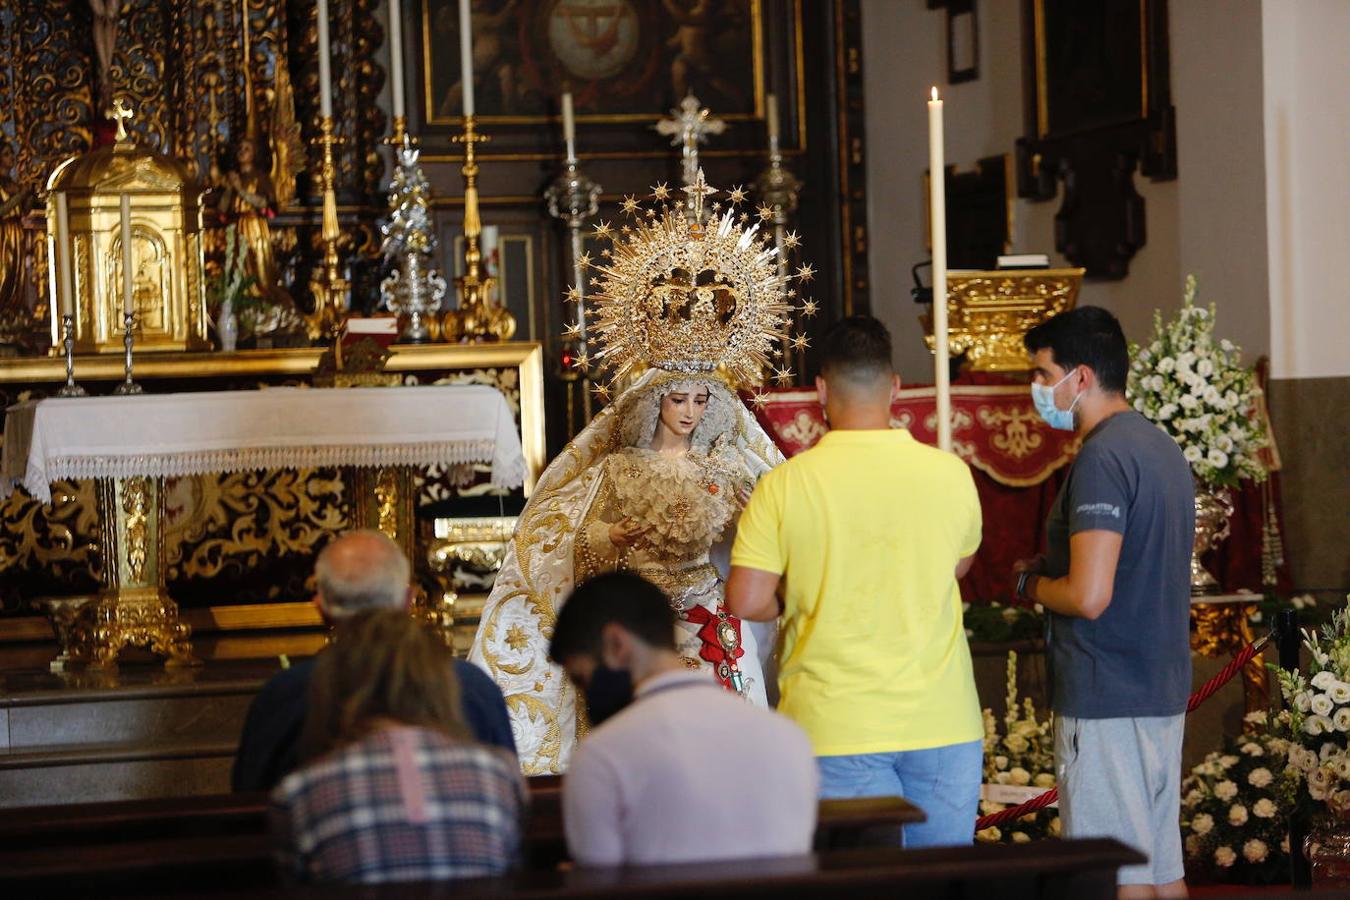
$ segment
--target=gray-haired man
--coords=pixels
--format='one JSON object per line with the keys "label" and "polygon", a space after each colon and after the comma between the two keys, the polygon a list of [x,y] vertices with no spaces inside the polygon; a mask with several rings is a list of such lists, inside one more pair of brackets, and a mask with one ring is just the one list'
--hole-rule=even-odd
{"label": "gray-haired man", "polygon": [[[399,547],[383,533],[374,530],[349,532],[336,538],[321,551],[315,565],[317,588],[314,602],[325,621],[331,624],[364,611],[408,608],[412,596],[410,564]],[[249,708],[233,770],[232,784],[235,791],[268,791],[299,764],[297,749],[306,714],[308,689],[314,663],[312,658],[300,662],[272,677],[262,688]],[[474,665],[455,659],[455,671],[460,681],[466,721],[480,741],[516,751],[504,699],[491,677]]]}

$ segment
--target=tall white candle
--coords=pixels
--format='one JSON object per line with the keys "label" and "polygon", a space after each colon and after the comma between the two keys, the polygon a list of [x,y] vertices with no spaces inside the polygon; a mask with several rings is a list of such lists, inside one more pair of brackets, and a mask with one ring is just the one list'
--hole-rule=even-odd
{"label": "tall white candle", "polygon": [[326,118],[332,117],[329,26],[328,0],[317,0],[318,61],[319,65],[320,99],[321,115]]}
{"label": "tall white candle", "polygon": [[59,310],[62,315],[74,315],[74,305],[72,263],[73,239],[70,234],[68,214],[68,201],[65,191],[56,192],[57,232],[56,252],[59,258]]}
{"label": "tall white candle", "polygon": [[474,115],[473,70],[471,19],[470,12],[471,0],[460,0],[459,13],[462,101],[463,116],[468,117]]}
{"label": "tall white candle", "polygon": [[567,159],[571,161],[576,159],[575,144],[575,127],[573,101],[573,95],[569,92],[563,92],[561,102],[564,133],[566,145]]}
{"label": "tall white candle", "polygon": [[780,140],[779,124],[779,114],[776,96],[771,93],[766,95],[766,120],[769,141],[771,149],[776,151]]}
{"label": "tall white candle", "polygon": [[930,138],[930,219],[931,226],[933,298],[932,313],[934,341],[937,430],[939,448],[950,452],[952,448],[951,425],[951,400],[949,378],[949,355],[945,213],[945,172],[943,118],[943,103],[938,97],[937,87],[933,87],[928,107]]}
{"label": "tall white candle", "polygon": [[131,312],[134,308],[132,234],[130,214],[130,198],[128,193],[123,192],[120,197],[120,231],[122,255],[123,293],[123,304],[124,312]]}
{"label": "tall white candle", "polygon": [[389,0],[389,37],[391,56],[391,87],[392,113],[394,118],[401,118],[405,117],[404,100],[403,60],[401,9],[401,0]]}

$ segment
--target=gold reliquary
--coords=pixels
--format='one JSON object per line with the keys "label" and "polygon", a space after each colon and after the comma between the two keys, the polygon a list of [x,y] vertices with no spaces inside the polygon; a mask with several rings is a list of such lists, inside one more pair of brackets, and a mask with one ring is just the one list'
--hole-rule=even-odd
{"label": "gold reliquary", "polygon": [[[963,368],[973,371],[998,372],[1026,371],[1031,368],[1030,358],[1022,343],[1028,330],[1052,316],[1074,308],[1085,269],[1080,268],[1012,270],[989,271],[953,270],[948,273],[948,307],[949,351],[952,356],[966,355]],[[931,313],[924,313],[920,318],[928,348],[935,348]]]}
{"label": "gold reliquary", "polygon": [[[123,352],[124,311],[134,311],[137,351],[209,349],[204,285],[201,234],[201,191],[176,160],[138,145],[123,130],[115,143],[63,161],[49,177],[47,206],[50,300],[54,352],[60,352],[62,315],[72,315],[76,353]],[[130,254],[124,254],[123,234],[130,234]]]}

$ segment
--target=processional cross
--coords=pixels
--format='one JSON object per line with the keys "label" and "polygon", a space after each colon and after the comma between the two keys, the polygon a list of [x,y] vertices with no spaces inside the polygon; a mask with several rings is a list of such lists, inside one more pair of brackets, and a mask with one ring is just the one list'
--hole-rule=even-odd
{"label": "processional cross", "polygon": [[726,128],[725,121],[712,117],[709,109],[702,107],[695,95],[689,94],[681,102],[679,109],[672,109],[670,118],[662,119],[654,126],[658,133],[672,136],[672,146],[682,146],[682,183],[687,187],[695,183],[699,169],[698,146],[708,134],[721,134]]}

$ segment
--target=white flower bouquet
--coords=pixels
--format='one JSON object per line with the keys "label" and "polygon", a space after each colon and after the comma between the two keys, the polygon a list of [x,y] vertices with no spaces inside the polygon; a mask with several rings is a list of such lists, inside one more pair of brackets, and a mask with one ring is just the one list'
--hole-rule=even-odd
{"label": "white flower bouquet", "polygon": [[1292,742],[1266,732],[1266,712],[1249,713],[1246,723],[1263,731],[1225,739],[1223,749],[1207,755],[1204,761],[1192,769],[1182,784],[1181,823],[1188,875],[1192,880],[1265,885],[1289,880],[1288,821],[1284,811],[1290,800],[1285,770]]}
{"label": "white flower bouquet", "polygon": [[1266,470],[1256,454],[1268,443],[1262,417],[1256,414],[1258,388],[1253,371],[1240,365],[1240,350],[1229,339],[1214,340],[1215,305],[1204,308],[1195,305],[1196,279],[1188,275],[1183,305],[1174,320],[1164,324],[1160,311],[1155,311],[1153,335],[1146,345],[1132,345],[1126,393],[1135,408],[1177,441],[1197,478],[1209,485],[1235,487],[1243,479],[1265,480]]}
{"label": "white flower bouquet", "polygon": [[[1017,685],[1017,654],[1011,651],[1008,655],[1006,709],[1003,721],[1004,733],[1000,735],[997,721],[989,708],[984,710],[984,784],[979,815],[989,815],[1019,804],[1055,787],[1053,716],[1040,720],[1030,697],[1019,700]],[[1061,836],[1061,823],[1057,808],[1045,808],[1003,825],[986,828],[976,834],[976,840],[988,843],[1025,843],[1035,839]]]}
{"label": "white flower bouquet", "polygon": [[1293,780],[1297,801],[1315,814],[1329,815],[1343,821],[1350,820],[1350,608],[1349,604],[1331,614],[1329,623],[1320,630],[1304,631],[1304,646],[1310,660],[1310,673],[1277,669],[1281,691],[1288,708],[1280,717],[1283,735],[1291,741],[1286,774]]}

